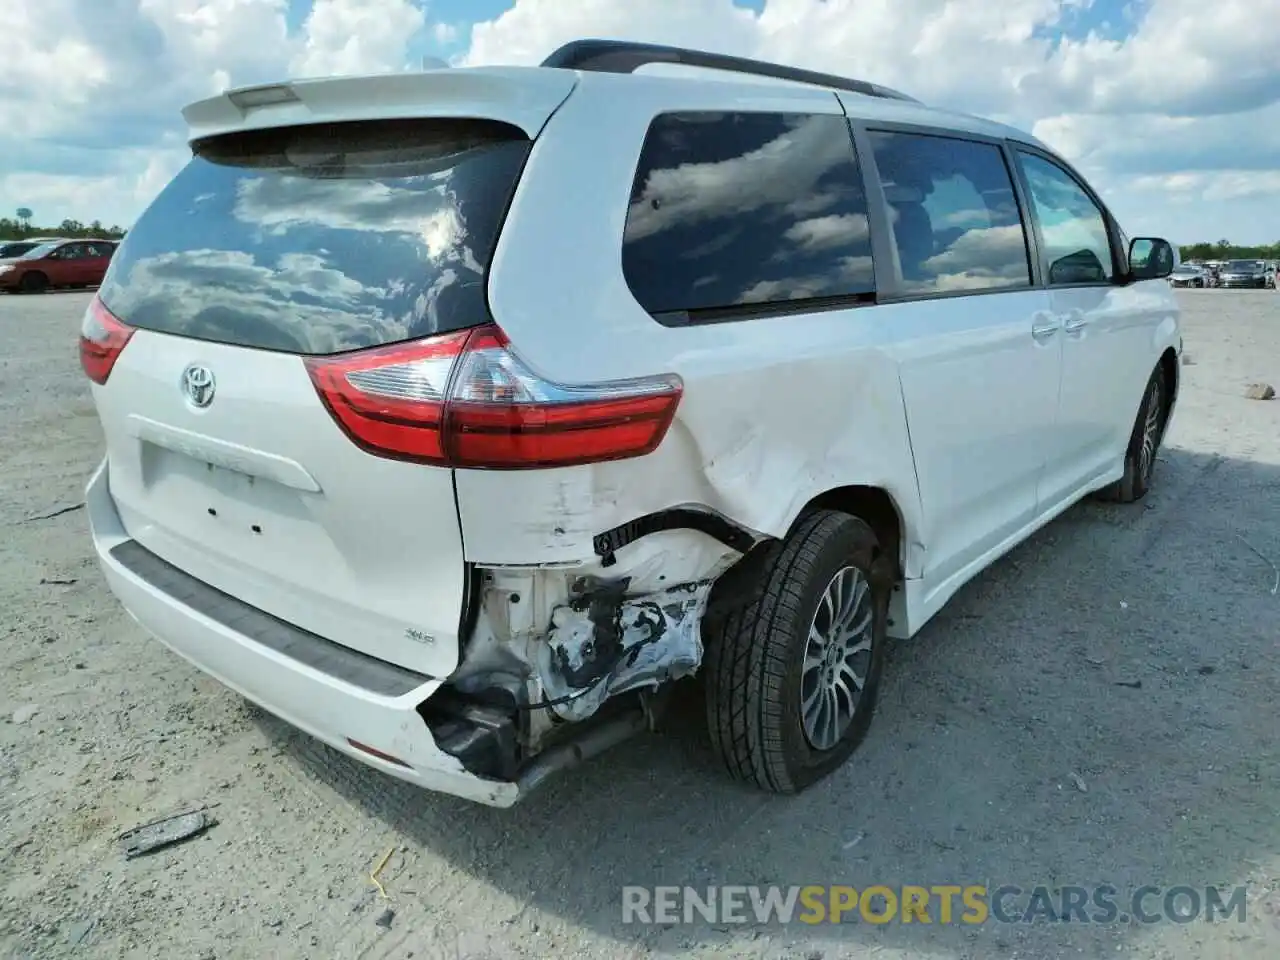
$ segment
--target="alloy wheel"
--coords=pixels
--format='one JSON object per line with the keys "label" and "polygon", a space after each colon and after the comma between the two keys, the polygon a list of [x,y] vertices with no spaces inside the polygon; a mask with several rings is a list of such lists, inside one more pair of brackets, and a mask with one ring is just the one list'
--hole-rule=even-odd
{"label": "alloy wheel", "polygon": [[864,573],[856,567],[846,565],[834,575],[822,595],[808,631],[801,677],[801,719],[806,739],[815,750],[826,751],[837,745],[852,723],[870,667],[873,636],[873,614],[872,591]]}
{"label": "alloy wheel", "polygon": [[1139,465],[1140,475],[1144,481],[1150,477],[1153,468],[1157,444],[1159,440],[1161,409],[1161,392],[1158,380],[1152,384],[1145,409]]}

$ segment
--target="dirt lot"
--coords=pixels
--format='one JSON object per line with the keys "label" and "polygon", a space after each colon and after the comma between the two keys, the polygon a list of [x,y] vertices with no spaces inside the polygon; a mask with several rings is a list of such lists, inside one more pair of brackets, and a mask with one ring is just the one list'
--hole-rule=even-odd
{"label": "dirt lot", "polygon": [[[0,607],[7,615],[0,636],[0,955],[24,957],[721,957],[1044,958],[1115,955],[1221,960],[1280,954],[1280,814],[1277,807],[1280,598],[1272,590],[1280,557],[1280,403],[1243,400],[1248,381],[1280,382],[1280,294],[1185,291],[1187,352],[1182,403],[1148,503],[1134,508],[1082,504],[971,584],[917,639],[894,650],[879,715],[866,747],[835,779],[798,798],[773,798],[731,785],[714,769],[691,702],[664,734],[635,741],[554,782],[515,811],[501,812],[415,791],[351,763],[253,709],[143,635],[109,594],[91,558],[82,510],[39,521],[26,519],[76,503],[102,449],[99,428],[73,350],[84,294],[0,298]],[[1067,885],[1250,886],[1245,923],[1053,924],[775,926],[622,926],[621,885],[772,883]],[[114,839],[128,827],[206,803],[221,822],[199,840],[126,862]],[[391,901],[382,901],[367,874],[392,849],[380,877]]]}

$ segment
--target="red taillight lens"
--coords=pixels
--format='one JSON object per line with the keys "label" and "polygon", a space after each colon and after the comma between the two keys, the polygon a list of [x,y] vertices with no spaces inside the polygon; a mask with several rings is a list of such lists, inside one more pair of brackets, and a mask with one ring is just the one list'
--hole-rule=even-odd
{"label": "red taillight lens", "polygon": [[378,455],[426,463],[444,463],[443,432],[444,407],[450,374],[470,334],[465,331],[437,338],[370,350],[333,358],[306,358],[305,363],[314,385],[336,421],[358,446]]}
{"label": "red taillight lens", "polygon": [[683,391],[678,377],[666,376],[582,386],[555,384],[538,377],[514,354],[501,330],[491,325],[474,330],[335,358],[308,358],[305,362],[318,392],[340,426],[359,446],[377,455],[457,467],[497,469],[549,468],[639,456],[653,451],[665,436]]}
{"label": "red taillight lens", "polygon": [[80,362],[83,370],[92,381],[100,385],[105,385],[116,361],[134,333],[134,329],[113,315],[95,294],[85,313],[79,343]]}

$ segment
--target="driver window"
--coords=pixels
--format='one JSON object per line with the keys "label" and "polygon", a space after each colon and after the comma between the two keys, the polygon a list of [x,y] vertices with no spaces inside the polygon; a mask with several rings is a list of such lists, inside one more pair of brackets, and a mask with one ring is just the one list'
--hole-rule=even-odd
{"label": "driver window", "polygon": [[1029,186],[1032,206],[1042,233],[1050,285],[1109,283],[1114,275],[1113,257],[1105,220],[1100,209],[1076,181],[1062,168],[1039,156],[1019,151],[1018,158]]}

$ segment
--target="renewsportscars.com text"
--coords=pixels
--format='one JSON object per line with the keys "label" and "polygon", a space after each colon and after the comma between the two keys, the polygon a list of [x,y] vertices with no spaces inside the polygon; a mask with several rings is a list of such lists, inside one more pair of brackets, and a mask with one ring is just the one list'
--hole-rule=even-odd
{"label": "renewsportscars.com text", "polygon": [[678,887],[624,887],[622,891],[622,918],[624,923],[690,924],[694,923],[739,924],[909,923],[932,924],[1036,923],[1129,924],[1212,922],[1224,920],[1246,921],[1246,887],[1231,888],[1148,885],[1124,892],[1112,886],[989,886],[971,885],[875,885],[859,888],[847,885]]}

